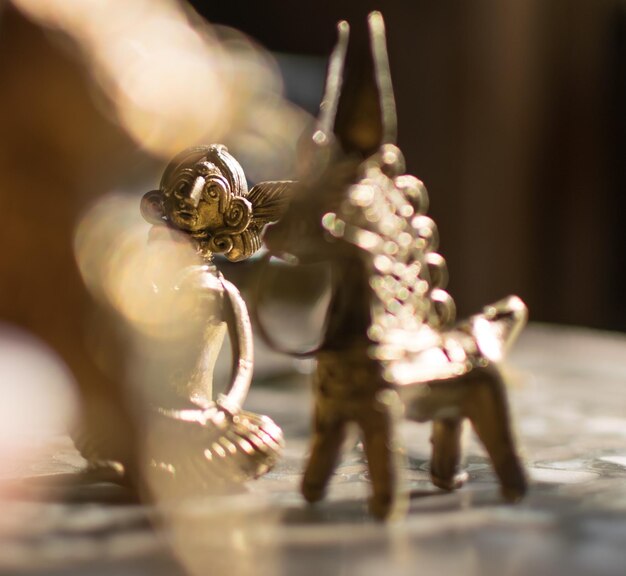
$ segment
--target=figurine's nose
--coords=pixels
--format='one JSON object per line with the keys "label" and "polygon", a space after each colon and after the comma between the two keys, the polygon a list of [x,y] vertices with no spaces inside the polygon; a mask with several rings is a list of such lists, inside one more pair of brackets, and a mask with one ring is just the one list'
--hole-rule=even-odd
{"label": "figurine's nose", "polygon": [[206,184],[205,178],[201,176],[197,176],[190,191],[189,198],[192,204],[196,209],[200,201],[202,192]]}

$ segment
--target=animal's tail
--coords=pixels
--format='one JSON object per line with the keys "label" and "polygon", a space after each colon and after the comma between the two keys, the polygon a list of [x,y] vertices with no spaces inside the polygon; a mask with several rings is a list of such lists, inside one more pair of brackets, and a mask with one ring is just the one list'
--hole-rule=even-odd
{"label": "animal's tail", "polygon": [[506,352],[515,341],[526,323],[528,315],[527,307],[519,297],[513,295],[485,307],[481,313],[471,317],[459,327],[470,332],[481,354],[490,361],[497,362],[502,360]]}

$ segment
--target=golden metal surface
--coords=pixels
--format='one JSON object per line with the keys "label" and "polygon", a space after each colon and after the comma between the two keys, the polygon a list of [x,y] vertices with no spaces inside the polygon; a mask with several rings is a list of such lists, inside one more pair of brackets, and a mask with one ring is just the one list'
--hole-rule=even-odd
{"label": "golden metal surface", "polygon": [[316,353],[314,432],[311,453],[302,481],[302,493],[310,503],[321,499],[335,467],[348,423],[354,422],[360,427],[372,484],[371,512],[382,519],[401,514],[406,507],[406,495],[399,472],[403,452],[393,434],[400,414],[418,421],[433,420],[431,474],[433,484],[450,491],[460,484],[460,433],[463,420],[469,420],[488,452],[506,499],[514,502],[525,494],[526,480],[511,434],[504,383],[497,364],[526,321],[526,308],[519,298],[512,296],[485,308],[482,313],[456,324],[454,300],[445,290],[447,275],[444,258],[437,253],[438,235],[434,221],[426,215],[428,196],[425,187],[416,177],[405,174],[402,154],[395,145],[396,119],[382,15],[371,13],[367,30],[356,29],[350,43],[348,23],[339,23],[339,41],[331,59],[320,121],[312,139],[310,170],[303,175],[284,217],[267,231],[265,241],[271,253],[304,263],[327,261],[331,266],[332,292],[323,339]]}

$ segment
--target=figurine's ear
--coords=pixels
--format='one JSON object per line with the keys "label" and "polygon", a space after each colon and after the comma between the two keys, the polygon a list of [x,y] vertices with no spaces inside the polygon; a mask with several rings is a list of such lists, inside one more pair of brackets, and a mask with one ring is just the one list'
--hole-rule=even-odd
{"label": "figurine's ear", "polygon": [[140,205],[141,214],[145,220],[153,224],[162,224],[164,221],[164,213],[162,203],[162,194],[160,190],[154,190],[149,192],[148,192],[142,197]]}
{"label": "figurine's ear", "polygon": [[261,246],[261,240],[259,231],[256,229],[251,229],[249,228],[240,234],[234,235],[229,237],[231,241],[229,249],[224,252],[224,256],[231,262],[236,262],[244,260],[248,258],[258,251]]}
{"label": "figurine's ear", "polygon": [[231,199],[228,209],[224,215],[225,224],[228,226],[228,234],[242,233],[249,226],[252,215],[252,207],[250,202],[246,199],[242,197],[235,197]]}

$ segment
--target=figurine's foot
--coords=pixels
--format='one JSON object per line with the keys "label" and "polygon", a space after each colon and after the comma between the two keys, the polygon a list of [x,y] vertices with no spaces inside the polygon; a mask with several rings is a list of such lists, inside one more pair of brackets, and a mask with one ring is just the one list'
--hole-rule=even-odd
{"label": "figurine's foot", "polygon": [[431,472],[431,481],[436,487],[446,491],[453,491],[462,487],[468,479],[468,472],[462,471],[450,476],[443,477]]}

